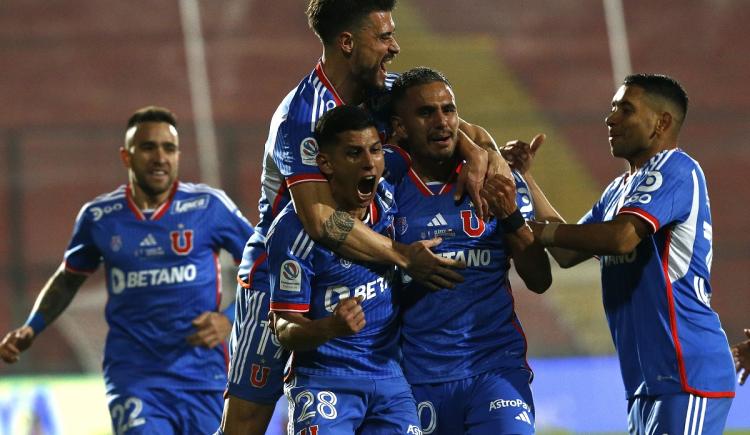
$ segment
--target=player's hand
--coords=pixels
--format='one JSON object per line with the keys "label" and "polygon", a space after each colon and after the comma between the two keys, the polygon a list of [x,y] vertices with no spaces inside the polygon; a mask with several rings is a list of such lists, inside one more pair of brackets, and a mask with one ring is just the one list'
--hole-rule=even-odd
{"label": "player's hand", "polygon": [[231,321],[223,314],[218,312],[208,311],[201,314],[192,321],[192,325],[196,328],[196,332],[186,338],[188,343],[193,346],[201,346],[209,348],[213,348],[226,340],[231,332],[232,326]]}
{"label": "player's hand", "polygon": [[[489,161],[488,152],[476,145],[467,148],[471,150],[469,154],[464,156],[465,162],[462,167],[457,178],[454,196],[454,201],[460,201],[464,194],[468,194],[475,208],[475,212],[479,219],[483,219],[488,213],[488,207],[480,195],[480,191],[488,171],[488,163]],[[458,140],[471,141],[471,139],[463,132],[459,130],[459,135]]]}
{"label": "player's hand", "polygon": [[5,362],[10,364],[15,363],[20,359],[20,354],[31,346],[36,335],[30,326],[23,326],[8,333],[0,343],[0,358]]}
{"label": "player's hand", "polygon": [[331,317],[331,321],[330,325],[331,331],[329,335],[333,337],[341,337],[355,334],[364,328],[366,324],[365,315],[362,309],[361,303],[364,299],[363,295],[355,297],[348,297],[340,300],[336,306]]}
{"label": "player's hand", "polygon": [[492,214],[501,219],[507,217],[517,209],[515,184],[514,180],[503,175],[498,174],[487,179],[481,192],[482,196],[487,202],[490,210]]}
{"label": "player's hand", "polygon": [[406,251],[405,254],[408,259],[408,263],[405,270],[412,278],[431,290],[438,290],[442,288],[454,288],[456,283],[463,282],[463,277],[454,269],[462,269],[467,266],[461,261],[446,258],[439,256],[432,252],[431,248],[440,244],[443,240],[439,237],[428,240],[421,240],[404,246]]}
{"label": "player's hand", "polygon": [[530,144],[524,142],[519,140],[511,141],[507,142],[505,146],[501,147],[500,151],[504,158],[510,164],[511,168],[525,175],[531,168],[534,157],[547,136],[543,134],[537,134],[532,140]]}
{"label": "player's hand", "polygon": [[750,374],[750,329],[745,329],[744,332],[749,339],[734,345],[731,349],[734,360],[737,373],[742,372],[739,379],[739,384],[743,385]]}

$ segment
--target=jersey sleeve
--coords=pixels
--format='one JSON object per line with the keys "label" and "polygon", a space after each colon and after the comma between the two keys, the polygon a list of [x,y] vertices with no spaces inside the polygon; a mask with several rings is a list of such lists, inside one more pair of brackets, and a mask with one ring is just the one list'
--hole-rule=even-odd
{"label": "jersey sleeve", "polygon": [[325,177],[319,171],[316,160],[318,152],[318,145],[314,137],[314,128],[319,117],[325,111],[327,102],[320,98],[310,98],[309,102],[304,97],[308,92],[303,86],[290,102],[287,117],[279,126],[273,151],[273,158],[281,173],[286,178],[287,188],[295,184],[310,181],[326,181]]}
{"label": "jersey sleeve", "polygon": [[314,243],[304,230],[296,216],[291,213],[282,213],[276,219],[266,243],[271,294],[270,310],[275,311],[298,312],[308,312],[310,308],[311,292],[311,287],[310,283],[314,273],[312,264],[314,252]]}
{"label": "jersey sleeve", "polygon": [[693,184],[698,182],[695,176],[696,166],[690,164],[692,161],[679,155],[674,155],[660,168],[656,168],[648,172],[646,176],[642,178],[638,184],[632,187],[631,193],[625,200],[618,214],[631,214],[639,217],[649,224],[653,232],[658,231],[662,226],[677,222],[683,222],[688,216],[695,201],[692,194],[699,188]]}
{"label": "jersey sleeve", "polygon": [[[101,261],[101,253],[99,249],[96,245],[92,233],[92,227],[93,223],[88,209],[88,205],[84,205],[77,216],[72,235],[69,243],[64,255],[64,261],[66,270],[75,273],[88,275],[95,271]],[[111,243],[117,243],[114,239]]]}
{"label": "jersey sleeve", "polygon": [[243,251],[248,239],[253,233],[253,229],[251,225],[231,199],[222,190],[216,190],[213,195],[216,203],[213,222],[217,225],[212,234],[213,241],[216,246],[225,250],[232,255],[237,264],[242,260]]}
{"label": "jersey sleeve", "polygon": [[526,181],[520,173],[516,171],[512,172],[516,186],[516,201],[519,209],[525,220],[533,220],[535,216],[531,192]]}
{"label": "jersey sleeve", "polygon": [[384,153],[385,167],[384,178],[389,182],[394,185],[398,184],[406,175],[411,165],[411,157],[404,149],[396,145],[389,144],[385,144],[383,148]]}

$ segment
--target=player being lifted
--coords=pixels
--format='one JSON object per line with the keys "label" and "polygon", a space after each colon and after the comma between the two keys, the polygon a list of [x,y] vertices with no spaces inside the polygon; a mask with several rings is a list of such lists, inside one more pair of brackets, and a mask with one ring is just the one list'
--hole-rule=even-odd
{"label": "player being lifted", "polygon": [[[310,237],[349,259],[399,265],[416,279],[425,281],[433,288],[448,287],[462,278],[452,268],[461,267],[460,262],[435,256],[424,244],[401,245],[374,232],[345,212],[337,211],[328,186],[316,163],[317,145],[312,134],[316,123],[323,113],[344,103],[364,106],[375,117],[381,137],[385,137],[389,126],[387,102],[390,86],[395,76],[386,72],[386,65],[401,51],[394,36],[395,27],[392,16],[395,0],[310,0],[307,10],[310,25],[323,43],[323,56],[313,70],[283,100],[272,117],[263,163],[262,190],[259,204],[260,218],[256,231],[246,247],[240,269],[237,302],[237,319],[233,331],[233,353],[227,390],[228,394],[221,429],[225,434],[263,434],[271,417],[275,403],[282,393],[282,377],[284,358],[269,331],[266,319],[269,292],[264,240],[273,217],[292,199],[299,218]],[[492,140],[482,128],[461,122],[460,150],[467,161],[466,168],[460,175],[468,180],[467,190],[480,206],[476,209],[480,215],[487,205],[478,197],[485,171],[497,172],[503,160],[477,147],[472,141],[479,141],[483,147],[495,146]],[[456,193],[463,189],[461,178]]]}
{"label": "player being lifted", "polygon": [[[415,401],[400,366],[398,311],[392,291],[395,269],[392,265],[352,262],[313,241],[305,231],[292,207],[288,205],[274,221],[267,243],[271,281],[271,309],[275,318],[276,332],[282,345],[293,351],[285,390],[290,406],[289,433],[353,434],[358,433],[419,433]],[[353,106],[340,106],[324,114],[316,126],[315,137],[320,147],[317,161],[321,171],[327,178],[338,208],[380,233],[391,232],[395,209],[392,184],[380,179],[384,169],[383,147],[374,124],[363,109]]]}
{"label": "player being lifted", "polygon": [[[632,434],[657,433],[690,433],[721,434],[734,396],[735,384],[732,356],[718,316],[711,308],[710,268],[712,256],[712,223],[705,177],[699,164],[677,145],[679,133],[687,114],[688,98],[682,86],[669,76],[637,73],[627,77],[614,96],[606,122],[612,154],[628,161],[630,169],[610,183],[599,200],[577,225],[565,225],[534,182],[530,182],[537,207],[537,218],[555,222],[546,224],[532,223],[535,235],[550,251],[561,266],[571,267],[595,255],[600,256],[604,308],[619,359],[628,400],[629,430]],[[530,146],[520,143],[512,144],[516,164],[526,166],[541,142],[537,138]]]}
{"label": "player being lifted", "polygon": [[529,384],[533,375],[526,361],[526,340],[515,312],[508,276],[511,260],[529,289],[542,294],[551,284],[550,265],[544,249],[535,240],[525,221],[534,217],[531,199],[523,177],[515,171],[512,179],[499,175],[490,179],[482,193],[495,216],[486,222],[479,219],[471,203],[465,198],[458,202],[453,199],[454,182],[462,161],[456,151],[458,128],[458,111],[453,91],[447,79],[439,72],[426,68],[416,68],[402,74],[393,85],[393,130],[410,151],[412,162],[411,169],[399,168],[389,160],[388,168],[393,177],[407,169],[408,174],[397,186],[396,197],[399,208],[395,222],[396,238],[406,244],[424,238],[441,237],[445,240],[434,249],[440,255],[462,261],[468,266],[463,272],[465,280],[454,288],[435,291],[413,281],[402,290],[402,345],[404,370],[419,406],[423,432],[435,434],[534,434],[534,406]]}
{"label": "player being lifted", "polygon": [[63,312],[87,277],[104,262],[108,295],[105,312],[109,329],[105,346],[103,368],[113,429],[115,434],[170,433],[211,433],[220,421],[227,366],[227,349],[224,341],[229,334],[234,306],[229,306],[226,315],[218,310],[221,298],[218,253],[222,247],[240,261],[244,243],[252,232],[252,227],[224,192],[202,184],[185,183],[177,181],[180,151],[175,116],[166,109],[151,106],[136,111],[128,121],[124,145],[119,152],[128,173],[128,183],[85,204],[77,217],[72,237],[60,268],[54,273],[42,290],[26,324],[7,334],[0,345],[0,358],[9,363],[17,361],[20,353],[29,347],[41,332]]}

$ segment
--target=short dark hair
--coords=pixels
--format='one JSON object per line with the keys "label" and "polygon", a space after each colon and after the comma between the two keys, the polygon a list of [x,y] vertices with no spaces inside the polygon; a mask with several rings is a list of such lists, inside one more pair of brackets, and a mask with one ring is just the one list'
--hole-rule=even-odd
{"label": "short dark hair", "polygon": [[360,107],[351,105],[342,105],[326,112],[318,121],[315,128],[314,135],[320,151],[330,151],[337,143],[339,134],[346,131],[357,131],[364,130],[368,128],[377,128],[375,123],[366,110]]}
{"label": "short dark hair", "polygon": [[685,118],[687,113],[689,100],[686,92],[680,83],[673,78],[666,75],[641,73],[629,75],[624,79],[623,84],[627,86],[637,86],[643,88],[647,94],[657,96],[663,98],[677,106],[681,113],[678,114],[680,124]]}
{"label": "short dark hair", "polygon": [[306,12],[309,25],[325,45],[331,44],[339,33],[349,29],[371,13],[375,11],[383,11],[390,12],[395,8],[396,0],[310,0]]}
{"label": "short dark hair", "polygon": [[128,120],[127,125],[128,129],[138,124],[145,122],[165,122],[177,128],[177,123],[176,116],[169,110],[165,108],[156,106],[147,106],[135,111]]}
{"label": "short dark hair", "polygon": [[393,83],[391,91],[391,100],[394,105],[403,99],[410,88],[435,82],[441,82],[452,88],[450,83],[444,74],[437,70],[422,66],[408,70],[400,75]]}

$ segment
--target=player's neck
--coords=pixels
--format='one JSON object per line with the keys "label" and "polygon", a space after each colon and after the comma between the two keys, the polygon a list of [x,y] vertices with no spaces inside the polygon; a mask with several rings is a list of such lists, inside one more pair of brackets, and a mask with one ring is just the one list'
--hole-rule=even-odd
{"label": "player's neck", "polygon": [[665,150],[677,148],[676,140],[674,141],[666,142],[655,144],[643,152],[631,157],[627,158],[630,168],[629,173],[633,174],[646,165],[656,155]]}
{"label": "player's neck", "polygon": [[458,161],[455,157],[450,159],[439,161],[435,161],[427,159],[414,158],[412,164],[413,169],[422,181],[426,183],[431,182],[440,182],[446,184],[452,181]]}
{"label": "player's neck", "polygon": [[324,52],[322,60],[323,69],[324,73],[340,98],[342,99],[344,104],[357,105],[363,102],[365,92],[363,88],[358,82],[357,78],[351,75],[349,64],[345,60],[335,56],[326,56]]}
{"label": "player's neck", "polygon": [[337,210],[345,212],[351,215],[353,218],[361,220],[364,219],[367,213],[367,207],[360,207],[354,204],[350,204],[348,200],[347,202],[344,197],[332,186],[332,194],[333,198],[337,205]]}
{"label": "player's neck", "polygon": [[137,183],[130,181],[130,187],[133,203],[141,210],[154,210],[166,202],[169,198],[174,187],[174,183],[164,192],[154,195],[148,194],[139,187]]}

